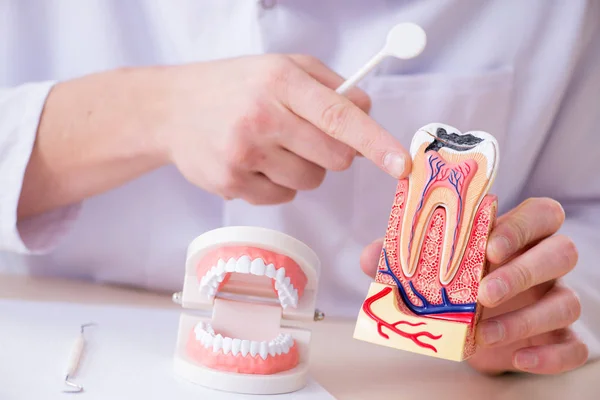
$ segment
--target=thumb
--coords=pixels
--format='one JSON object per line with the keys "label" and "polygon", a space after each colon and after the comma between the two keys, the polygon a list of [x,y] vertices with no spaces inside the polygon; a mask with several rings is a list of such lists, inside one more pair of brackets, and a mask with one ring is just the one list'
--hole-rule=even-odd
{"label": "thumb", "polygon": [[361,268],[365,274],[374,278],[376,274],[381,253],[384,239],[380,238],[365,247],[360,257],[360,262]]}

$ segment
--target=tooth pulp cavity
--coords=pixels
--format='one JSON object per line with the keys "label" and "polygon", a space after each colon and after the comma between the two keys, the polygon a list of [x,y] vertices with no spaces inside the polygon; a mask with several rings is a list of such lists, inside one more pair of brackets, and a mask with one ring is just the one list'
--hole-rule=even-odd
{"label": "tooth pulp cavity", "polygon": [[269,355],[272,356],[288,353],[294,344],[294,340],[290,334],[280,334],[271,341],[257,341],[241,340],[236,338],[224,337],[220,334],[215,335],[214,331],[210,324],[199,322],[194,329],[194,333],[196,338],[205,348],[210,349],[214,352],[220,351],[224,354],[230,354],[233,356],[240,354],[244,357],[248,355],[251,357],[261,357],[264,361]]}
{"label": "tooth pulp cavity", "polygon": [[297,307],[298,303],[298,290],[294,287],[290,277],[285,275],[286,272],[284,267],[277,269],[274,264],[265,265],[264,259],[258,258],[252,260],[247,256],[243,256],[238,259],[229,258],[226,263],[222,258],[218,260],[217,265],[212,267],[200,280],[200,292],[204,295],[211,297],[215,296],[220,284],[224,281],[226,274],[234,272],[238,273],[251,274],[258,276],[266,276],[275,280],[275,285],[280,303],[283,308],[290,306]]}

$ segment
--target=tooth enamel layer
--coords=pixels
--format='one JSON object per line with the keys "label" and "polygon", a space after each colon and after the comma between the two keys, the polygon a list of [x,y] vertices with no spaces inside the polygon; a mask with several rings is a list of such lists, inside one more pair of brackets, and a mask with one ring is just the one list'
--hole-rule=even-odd
{"label": "tooth enamel layer", "polygon": [[205,349],[211,349],[215,353],[221,352],[225,355],[231,354],[233,357],[239,354],[243,357],[249,356],[252,357],[259,357],[265,360],[270,356],[273,357],[279,355],[288,354],[294,343],[292,336],[288,334],[280,334],[275,338],[269,341],[252,341],[226,337],[215,333],[210,324],[201,322],[195,326],[194,333],[197,341],[200,342]]}
{"label": "tooth enamel layer", "polygon": [[297,307],[298,303],[298,291],[291,282],[290,277],[286,276],[286,272],[284,267],[277,268],[272,264],[265,265],[265,262],[260,258],[252,259],[247,256],[243,256],[237,259],[231,257],[227,260],[219,259],[216,265],[212,266],[205,275],[201,278],[200,285],[200,292],[209,297],[214,297],[224,279],[228,273],[234,273],[250,274],[258,276],[266,276],[274,280],[279,300],[283,308],[287,308],[288,306]]}
{"label": "tooth enamel layer", "polygon": [[443,246],[439,261],[439,279],[444,284],[448,284],[454,277],[461,263],[477,209],[493,182],[496,173],[498,160],[497,142],[492,136],[484,132],[459,133],[456,129],[442,124],[432,124],[423,128],[414,136],[410,150],[413,162],[403,220],[399,235],[399,256],[404,274],[410,278],[415,272],[422,251],[427,252],[421,248],[431,217],[438,208],[444,208],[445,228],[443,234]]}

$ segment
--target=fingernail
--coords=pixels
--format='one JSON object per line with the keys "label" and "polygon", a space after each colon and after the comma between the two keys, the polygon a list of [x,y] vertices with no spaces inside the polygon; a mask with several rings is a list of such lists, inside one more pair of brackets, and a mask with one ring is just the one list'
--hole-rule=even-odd
{"label": "fingernail", "polygon": [[504,326],[497,321],[489,320],[483,322],[481,328],[481,333],[484,343],[490,345],[496,343],[500,341],[504,338]]}
{"label": "fingernail", "polygon": [[520,369],[525,370],[534,368],[538,365],[539,361],[537,355],[532,352],[528,351],[522,351],[518,352],[515,358],[515,366]]}
{"label": "fingernail", "polygon": [[384,158],[383,163],[384,167],[387,171],[390,174],[397,179],[401,177],[405,169],[405,159],[403,155],[396,153],[388,153]]}
{"label": "fingernail", "polygon": [[495,278],[490,281],[486,283],[484,287],[484,291],[485,295],[490,303],[494,304],[502,300],[508,293],[508,287],[502,279],[498,278]]}
{"label": "fingernail", "polygon": [[506,237],[502,236],[495,236],[490,239],[488,246],[490,249],[491,254],[493,254],[498,262],[503,260],[510,256],[511,252],[511,245],[509,241]]}

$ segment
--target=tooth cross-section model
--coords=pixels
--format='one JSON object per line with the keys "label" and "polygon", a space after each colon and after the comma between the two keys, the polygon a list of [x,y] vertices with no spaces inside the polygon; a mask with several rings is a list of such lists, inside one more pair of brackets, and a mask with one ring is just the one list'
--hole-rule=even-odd
{"label": "tooth cross-section model", "polygon": [[487,240],[496,216],[497,198],[487,193],[495,178],[498,162],[498,145],[493,136],[484,132],[459,133],[455,128],[441,124],[430,124],[418,130],[413,139],[410,150],[413,161],[412,173],[408,179],[399,181],[389,221],[375,281],[371,286],[358,316],[354,338],[395,348],[457,361],[470,357],[476,350],[474,337],[476,325],[482,310],[477,301],[479,283],[488,270],[485,255]]}
{"label": "tooth cross-section model", "polygon": [[189,311],[183,313],[180,319],[178,340],[174,363],[176,373],[189,381],[211,388],[238,393],[259,394],[275,394],[295,391],[305,386],[308,367],[310,331],[301,326],[313,320],[320,263],[314,252],[298,240],[273,230],[251,227],[227,227],[208,232],[195,239],[188,248],[184,286],[180,299],[181,305]]}

